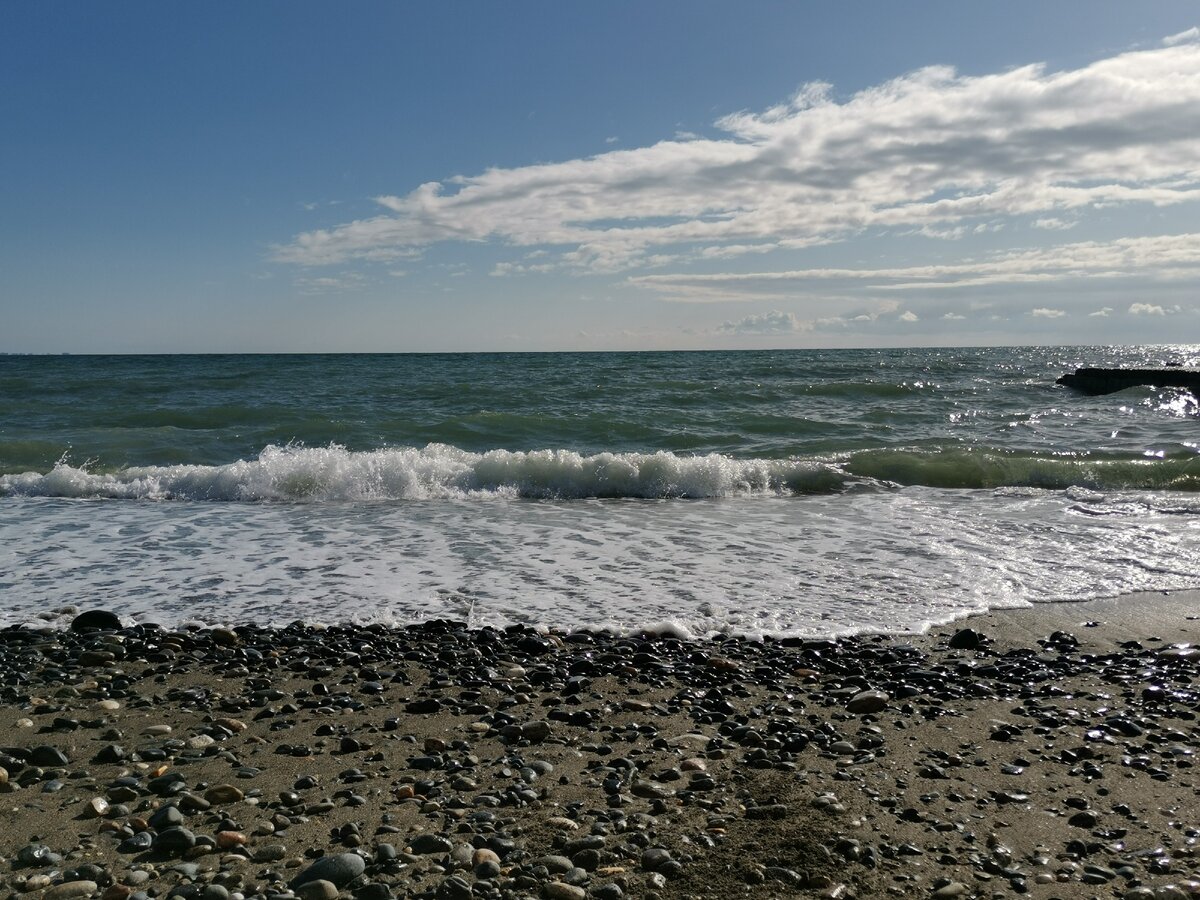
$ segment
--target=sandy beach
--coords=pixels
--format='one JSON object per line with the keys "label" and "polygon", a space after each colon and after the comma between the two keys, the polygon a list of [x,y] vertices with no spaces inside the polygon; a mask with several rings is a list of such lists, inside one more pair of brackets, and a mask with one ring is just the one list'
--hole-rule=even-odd
{"label": "sandy beach", "polygon": [[668,637],[475,631],[444,621],[395,630],[361,627],[167,631],[142,625],[115,630],[106,614],[84,616],[69,630],[8,629],[0,633],[4,707],[0,723],[0,877],[6,896],[49,898],[355,898],[884,897],[1186,897],[1200,892],[1197,749],[1198,651],[1200,593],[1186,592],[991,612],[915,638],[866,636],[838,641],[683,641]]}

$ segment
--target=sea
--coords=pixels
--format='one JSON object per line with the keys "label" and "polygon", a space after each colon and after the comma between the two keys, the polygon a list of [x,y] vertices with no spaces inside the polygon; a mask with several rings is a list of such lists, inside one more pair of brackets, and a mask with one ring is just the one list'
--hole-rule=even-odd
{"label": "sea", "polygon": [[626,353],[311,355],[0,356],[0,623],[63,623],[77,609],[100,608],[173,627],[191,624],[463,621],[474,627],[525,624],[563,629],[651,630],[695,637],[718,635],[823,637],[863,632],[913,633],[991,608],[1200,587],[1200,405],[1186,390],[1144,387],[1090,398],[1054,383],[1077,366],[1198,364],[1200,345],[1125,347],[1034,347]]}

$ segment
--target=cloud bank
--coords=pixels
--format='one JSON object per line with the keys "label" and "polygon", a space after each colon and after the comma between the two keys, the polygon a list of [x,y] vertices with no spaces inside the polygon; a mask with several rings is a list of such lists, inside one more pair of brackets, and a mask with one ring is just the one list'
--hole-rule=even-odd
{"label": "cloud bank", "polygon": [[691,302],[755,300],[766,294],[795,290],[815,282],[865,282],[869,287],[887,291],[920,290],[924,291],[993,285],[1044,283],[1074,279],[1106,279],[1137,276],[1163,280],[1191,279],[1200,276],[1200,232],[1174,235],[1128,238],[1105,242],[1088,241],[1052,247],[1001,252],[952,264],[880,268],[813,268],[796,270],[689,274],[655,274],[629,277],[630,284],[660,293],[667,299]]}
{"label": "cloud bank", "polygon": [[400,259],[437,242],[492,242],[517,248],[552,248],[542,265],[598,273],[841,241],[868,228],[954,237],[1009,216],[1035,216],[1041,228],[1068,228],[1077,212],[1092,206],[1139,203],[1165,206],[1200,199],[1200,46],[1193,28],[1152,49],[1123,53],[1074,70],[1051,72],[1036,64],[992,75],[965,76],[940,65],[924,68],[840,100],[826,84],[806,84],[789,102],[763,111],[734,113],[715,122],[720,137],[679,139],[562,162],[501,169],[424,184],[404,195],[378,197],[380,215],[298,235],[272,252],[279,261],[311,266]]}

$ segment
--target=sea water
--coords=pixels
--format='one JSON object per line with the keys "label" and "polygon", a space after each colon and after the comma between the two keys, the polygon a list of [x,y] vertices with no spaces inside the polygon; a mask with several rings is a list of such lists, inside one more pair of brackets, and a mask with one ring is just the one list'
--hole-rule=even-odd
{"label": "sea water", "polygon": [[136,620],[182,623],[462,620],[476,626],[520,622],[565,628],[668,629],[682,634],[833,635],[863,630],[909,632],[988,608],[1200,586],[1200,414],[1195,396],[1178,389],[1140,388],[1089,398],[1054,383],[1077,365],[1195,364],[1200,347],[1157,346],[662,353],[218,356],[0,356],[0,623],[35,621],[68,607],[105,607]]}

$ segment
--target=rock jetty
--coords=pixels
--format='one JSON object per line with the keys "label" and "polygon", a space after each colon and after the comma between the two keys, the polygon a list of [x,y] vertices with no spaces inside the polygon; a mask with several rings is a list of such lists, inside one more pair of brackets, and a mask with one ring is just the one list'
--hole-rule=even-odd
{"label": "rock jetty", "polygon": [[1163,368],[1109,368],[1091,367],[1077,368],[1075,372],[1062,375],[1056,382],[1088,395],[1099,395],[1112,393],[1132,387],[1147,386],[1184,388],[1200,396],[1200,370],[1172,366]]}

